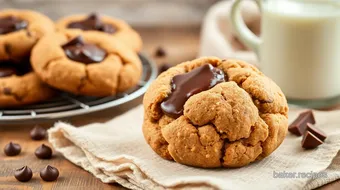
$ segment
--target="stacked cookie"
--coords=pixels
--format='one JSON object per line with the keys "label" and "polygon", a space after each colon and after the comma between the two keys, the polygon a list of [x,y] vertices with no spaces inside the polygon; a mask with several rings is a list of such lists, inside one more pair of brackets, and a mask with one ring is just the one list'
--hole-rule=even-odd
{"label": "stacked cookie", "polygon": [[2,10],[0,14],[0,107],[10,107],[34,103],[48,99],[54,96],[58,90],[64,91],[78,95],[97,96],[108,96],[128,90],[137,84],[141,76],[142,66],[137,53],[141,50],[142,44],[140,36],[128,25],[123,21],[105,16],[100,17],[96,14],[71,16],[61,19],[54,24],[49,18],[37,12],[26,10]]}

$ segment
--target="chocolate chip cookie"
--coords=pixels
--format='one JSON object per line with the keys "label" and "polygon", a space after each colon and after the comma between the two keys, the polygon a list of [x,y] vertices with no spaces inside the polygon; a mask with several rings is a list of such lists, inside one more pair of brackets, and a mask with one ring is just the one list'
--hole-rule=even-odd
{"label": "chocolate chip cookie", "polygon": [[139,57],[135,52],[114,38],[104,34],[98,33],[84,33],[80,31],[76,32],[67,32],[52,33],[43,37],[32,50],[31,59],[32,65],[34,70],[41,79],[48,84],[58,89],[76,94],[101,97],[111,95],[128,90],[136,85],[141,77],[142,67]]}
{"label": "chocolate chip cookie", "polygon": [[142,41],[140,35],[130,27],[127,23],[122,20],[103,15],[99,16],[98,14],[93,13],[89,15],[74,15],[63,18],[56,22],[56,26],[58,30],[63,31],[67,30],[76,31],[83,31],[87,33],[90,32],[100,33],[104,33],[110,36],[113,36],[120,40],[135,51],[138,52],[142,49]]}
{"label": "chocolate chip cookie", "polygon": [[147,142],[155,152],[165,159],[172,160],[187,165],[206,168],[225,167],[240,167],[268,156],[281,144],[285,137],[288,126],[288,108],[286,99],[280,88],[270,79],[260,72],[257,68],[242,61],[230,59],[222,60],[212,57],[206,57],[186,62],[169,69],[163,73],[154,81],[145,94],[143,102],[145,113],[143,127],[144,136]]}
{"label": "chocolate chip cookie", "polygon": [[52,97],[56,92],[42,82],[35,73],[31,69],[28,61],[22,63],[4,62],[0,62],[0,108],[19,106],[38,102],[46,100]]}
{"label": "chocolate chip cookie", "polygon": [[47,17],[37,12],[26,10],[20,10],[8,9],[0,11],[0,60],[10,60],[19,63],[25,58],[28,57],[32,48],[41,37],[47,33],[54,31],[54,23]]}

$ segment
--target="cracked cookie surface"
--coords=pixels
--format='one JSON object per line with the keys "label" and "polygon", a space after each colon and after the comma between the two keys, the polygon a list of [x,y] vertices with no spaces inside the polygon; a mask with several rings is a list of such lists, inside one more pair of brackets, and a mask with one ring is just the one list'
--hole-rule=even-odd
{"label": "cracked cookie surface", "polygon": [[[285,138],[288,125],[288,107],[286,99],[279,87],[270,79],[264,75],[255,67],[239,60],[222,60],[212,57],[205,57],[177,65],[163,73],[154,81],[145,94],[143,102],[145,112],[144,116],[143,131],[145,139],[153,150],[162,157],[169,160],[174,160],[182,164],[198,167],[210,168],[219,167],[241,167],[270,155],[282,142]],[[210,64],[224,72],[227,78],[225,82],[220,83],[209,89],[190,96],[185,103],[183,114],[176,118],[170,116],[164,113],[160,105],[172,94],[171,85],[173,77],[182,74],[187,73],[206,64]]]}
{"label": "cracked cookie surface", "polygon": [[115,31],[111,33],[106,33],[101,31],[93,30],[83,30],[75,28],[69,28],[68,25],[74,22],[77,22],[82,21],[86,19],[92,15],[70,15],[72,16],[68,16],[61,19],[56,22],[56,27],[58,31],[66,31],[79,33],[80,31],[86,33],[100,33],[105,34],[109,36],[112,36],[121,41],[128,47],[129,47],[135,51],[138,52],[142,49],[142,40],[139,34],[128,25],[125,21],[115,18],[104,15],[99,16],[101,21],[106,24],[114,27]]}
{"label": "cracked cookie surface", "polygon": [[13,75],[6,77],[0,77],[0,108],[11,107],[15,107],[38,102],[46,100],[54,96],[55,92],[54,90],[40,80],[38,76],[34,72],[30,72],[21,76]]}
{"label": "cracked cookie surface", "polygon": [[[71,93],[92,96],[107,96],[116,94],[116,93],[125,91],[137,85],[142,73],[142,65],[137,54],[119,41],[111,37],[97,33],[88,33],[61,32],[57,33],[52,33],[45,36],[39,41],[32,51],[31,59],[32,65],[34,70],[41,79],[48,84],[58,89],[66,91]],[[69,59],[63,50],[62,46],[78,36],[81,36],[86,43],[92,44],[106,51],[106,57],[100,63],[86,64]]]}
{"label": "cracked cookie surface", "polygon": [[[55,29],[54,23],[47,17],[37,12],[32,11],[28,10],[22,10],[8,9],[0,11],[0,19],[6,19],[10,18],[16,20],[20,20],[24,21],[25,25],[21,29],[10,31],[0,33],[0,60],[9,60],[20,61],[24,58],[28,57],[32,48],[40,38],[46,34],[46,33],[53,32]],[[1,26],[4,27],[12,28],[15,26],[9,26],[8,20]],[[0,30],[4,31],[3,27],[2,29]]]}

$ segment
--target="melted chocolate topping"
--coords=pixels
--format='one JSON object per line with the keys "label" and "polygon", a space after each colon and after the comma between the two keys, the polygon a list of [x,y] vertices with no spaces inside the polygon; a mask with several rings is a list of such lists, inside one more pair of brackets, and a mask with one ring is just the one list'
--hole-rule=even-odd
{"label": "melted chocolate topping", "polygon": [[86,44],[81,36],[78,36],[70,41],[61,47],[63,48],[65,53],[69,59],[79,62],[87,64],[93,63],[97,63],[103,61],[106,56],[106,52],[102,49],[95,45],[91,44]]}
{"label": "melted chocolate topping", "polygon": [[103,23],[98,15],[94,13],[92,13],[85,19],[84,20],[70,23],[67,27],[70,28],[74,28],[84,30],[95,30],[100,31],[111,34],[116,32],[117,28],[110,24]]}
{"label": "melted chocolate topping", "polygon": [[221,70],[212,66],[211,64],[208,64],[197,68],[187,73],[179,75],[174,76],[171,82],[171,93],[165,101],[161,103],[161,108],[165,114],[173,118],[177,118],[183,114],[184,105],[187,100],[193,95],[209,89],[222,82],[226,81],[224,72]]}
{"label": "melted chocolate topping", "polygon": [[8,16],[6,17],[0,18],[0,34],[5,34],[9,33],[23,29],[27,28],[28,24],[26,21],[20,19],[13,16]]}
{"label": "melted chocolate topping", "polygon": [[15,63],[8,61],[4,62],[0,62],[0,78],[4,77],[8,77],[12,75],[14,75],[21,76],[26,74],[31,71],[31,67],[28,61],[23,63]]}

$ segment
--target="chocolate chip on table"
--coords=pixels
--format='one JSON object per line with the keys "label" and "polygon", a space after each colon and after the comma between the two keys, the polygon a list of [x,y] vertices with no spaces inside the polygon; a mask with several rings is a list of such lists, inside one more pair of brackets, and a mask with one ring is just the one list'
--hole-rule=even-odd
{"label": "chocolate chip on table", "polygon": [[165,72],[166,71],[173,66],[171,66],[171,65],[167,63],[163,63],[159,68],[159,73]]}
{"label": "chocolate chip on table", "polygon": [[25,166],[19,169],[15,170],[14,175],[17,180],[22,182],[26,182],[30,180],[31,179],[33,175],[32,171],[29,167]]}
{"label": "chocolate chip on table", "polygon": [[5,146],[4,149],[4,153],[8,156],[15,156],[20,154],[21,150],[21,146],[18,144],[10,142],[10,143]]}
{"label": "chocolate chip on table", "polygon": [[166,56],[166,52],[162,47],[158,47],[156,50],[154,55],[156,56],[154,57],[165,57]]}
{"label": "chocolate chip on table", "polygon": [[303,138],[302,142],[301,143],[302,147],[306,149],[311,149],[315,148],[320,145],[324,143],[317,137],[311,133],[312,132],[307,131]]}
{"label": "chocolate chip on table", "polygon": [[314,115],[312,110],[308,110],[300,114],[288,128],[289,131],[294,134],[298,136],[300,136],[304,134],[307,128],[307,123],[315,124],[315,120]]}
{"label": "chocolate chip on table", "polygon": [[47,133],[45,129],[39,126],[35,126],[30,132],[30,136],[32,140],[41,140],[45,139]]}
{"label": "chocolate chip on table", "polygon": [[95,30],[100,31],[111,34],[116,32],[117,30],[117,28],[111,24],[106,23],[102,22],[102,21],[99,15],[95,13],[91,13],[86,19],[79,21],[69,23],[67,27],[70,28],[85,30],[85,31],[90,30]]}
{"label": "chocolate chip on table", "polygon": [[308,131],[314,135],[315,136],[322,141],[324,141],[326,139],[327,135],[321,130],[316,127],[312,124],[311,123],[307,123],[307,131]]}
{"label": "chocolate chip on table", "polygon": [[38,147],[35,151],[35,154],[37,158],[44,159],[50,159],[52,156],[52,149],[48,146],[47,146],[44,144],[42,144],[42,145]]}
{"label": "chocolate chip on table", "polygon": [[186,101],[193,95],[198,93],[209,89],[222,82],[227,81],[226,76],[223,71],[215,67],[210,64],[207,64],[200,67],[196,68],[191,71],[187,73],[174,76],[171,81],[171,92],[165,100],[161,104],[161,108],[163,112],[167,115],[171,117],[176,118],[182,115],[183,111],[183,107]]}
{"label": "chocolate chip on table", "polygon": [[3,94],[6,95],[11,95],[12,93],[12,92],[11,88],[9,88],[5,87],[4,89],[3,87]]}
{"label": "chocolate chip on table", "polygon": [[48,165],[43,169],[42,169],[40,173],[40,177],[45,181],[54,181],[59,177],[59,173],[58,169],[49,165]]}
{"label": "chocolate chip on table", "polygon": [[80,62],[85,64],[96,63],[100,62],[104,60],[107,54],[106,51],[93,44],[86,44],[81,36],[77,36],[77,37],[71,40],[67,43],[62,46],[63,49],[68,58],[75,61]]}

